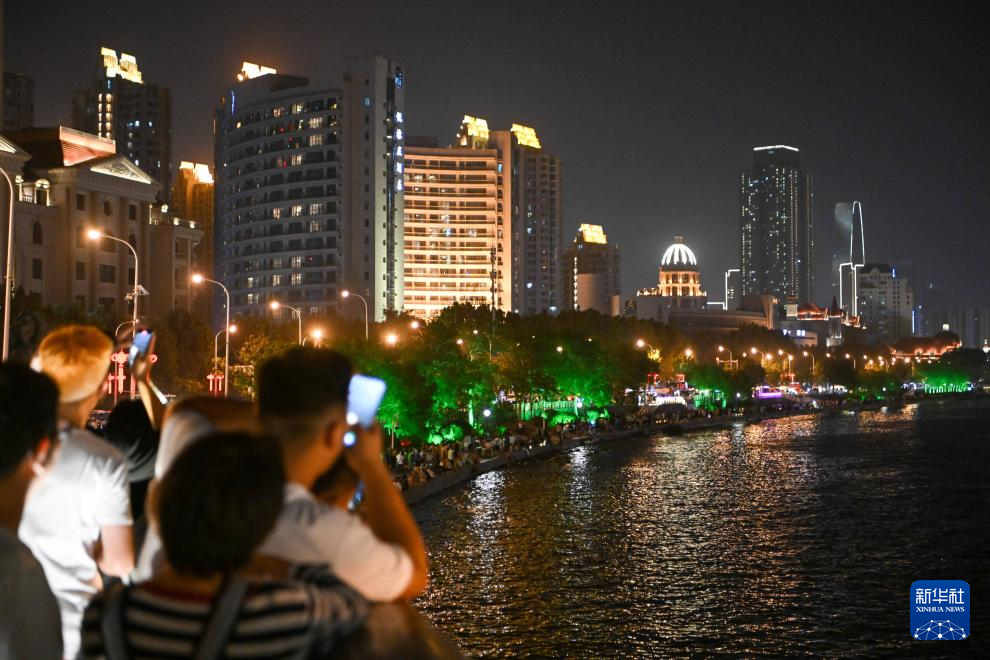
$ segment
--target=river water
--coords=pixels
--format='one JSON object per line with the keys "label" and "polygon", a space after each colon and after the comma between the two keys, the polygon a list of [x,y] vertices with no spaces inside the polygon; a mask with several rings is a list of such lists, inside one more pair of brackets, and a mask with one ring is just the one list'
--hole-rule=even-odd
{"label": "river water", "polygon": [[[990,401],[929,402],[900,410],[795,417],[671,437],[644,437],[582,447],[487,474],[417,505],[414,512],[426,535],[431,561],[431,587],[415,604],[470,656],[494,657],[519,656],[612,658],[726,654],[853,655],[990,654],[990,625]],[[972,638],[948,644],[914,641],[909,634],[909,588],[918,579],[968,580],[973,595]]]}

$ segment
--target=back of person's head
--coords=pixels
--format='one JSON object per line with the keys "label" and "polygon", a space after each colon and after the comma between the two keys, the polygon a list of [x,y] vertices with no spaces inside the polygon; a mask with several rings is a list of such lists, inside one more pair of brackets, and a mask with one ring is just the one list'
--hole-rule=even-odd
{"label": "back of person's head", "polygon": [[3,363],[0,367],[0,479],[19,465],[28,454],[37,451],[39,443],[44,439],[55,440],[59,390],[49,377],[35,371],[26,365]]}
{"label": "back of person's head", "polygon": [[112,410],[103,429],[104,438],[124,454],[128,467],[129,480],[133,482],[150,479],[154,474],[155,461],[158,447],[159,433],[152,425],[142,400],[121,400]]}
{"label": "back of person's head", "polygon": [[61,403],[73,403],[81,401],[94,394],[103,384],[107,374],[113,349],[113,343],[107,335],[94,326],[68,325],[53,330],[41,342],[33,365],[52,379],[58,387]]}
{"label": "back of person's head", "polygon": [[264,426],[281,439],[294,435],[305,435],[318,431],[321,424],[325,424],[327,415],[334,412],[345,413],[349,383],[352,375],[352,365],[345,356],[333,351],[312,347],[296,347],[267,361],[260,367],[257,378],[259,415]]}
{"label": "back of person's head", "polygon": [[219,573],[228,574],[246,566],[257,549],[274,527],[282,505],[285,479],[279,445],[271,438],[238,432],[212,434],[195,441],[179,454],[161,481],[155,496],[159,530],[166,557],[176,572],[207,578]]}

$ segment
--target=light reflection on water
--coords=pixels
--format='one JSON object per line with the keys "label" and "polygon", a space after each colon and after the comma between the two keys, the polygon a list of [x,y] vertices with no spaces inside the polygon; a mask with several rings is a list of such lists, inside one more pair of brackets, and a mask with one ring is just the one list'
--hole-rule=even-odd
{"label": "light reflection on water", "polygon": [[[416,604],[472,656],[539,655],[557,657],[652,657],[682,654],[912,654],[921,648],[908,637],[907,591],[912,580],[944,577],[968,580],[975,594],[987,583],[987,562],[982,544],[988,521],[987,465],[990,404],[912,405],[898,411],[789,418],[676,437],[642,438],[574,449],[570,453],[488,474],[415,508],[431,553],[431,588]],[[974,634],[968,651],[982,643]]]}

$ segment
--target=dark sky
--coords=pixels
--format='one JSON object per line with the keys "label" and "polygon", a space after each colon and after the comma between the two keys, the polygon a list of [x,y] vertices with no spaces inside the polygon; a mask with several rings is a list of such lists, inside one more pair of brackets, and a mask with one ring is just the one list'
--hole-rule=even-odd
{"label": "dark sky", "polygon": [[337,77],[345,54],[381,51],[406,66],[408,132],[451,140],[463,113],[486,117],[494,128],[514,121],[535,126],[545,146],[564,158],[566,242],[581,221],[601,224],[623,251],[623,292],[654,284],[660,253],[678,232],[696,252],[711,299],[721,299],[722,272],[737,261],[738,172],[750,164],[752,147],[768,143],[799,146],[804,166],[815,174],[819,296],[827,303],[832,217],[835,202],[857,199],[864,204],[868,260],[914,260],[918,280],[935,281],[954,290],[960,304],[990,305],[990,76],[989,3],[937,2],[577,2],[316,1],[82,2],[62,0],[40,9],[36,3],[6,2],[7,67],[36,78],[36,124],[69,123],[72,91],[92,78],[101,44],[136,55],[145,79],[172,87],[175,158],[212,163],[211,109],[245,59],[316,79]]}

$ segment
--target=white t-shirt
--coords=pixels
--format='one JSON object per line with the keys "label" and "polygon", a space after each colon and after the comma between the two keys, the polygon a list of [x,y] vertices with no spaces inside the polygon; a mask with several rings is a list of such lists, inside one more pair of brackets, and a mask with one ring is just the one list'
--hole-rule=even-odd
{"label": "white t-shirt", "polygon": [[407,587],[413,575],[413,563],[406,551],[399,546],[381,541],[358,516],[319,501],[302,485],[290,482],[286,484],[284,504],[275,528],[258,552],[297,563],[326,563],[338,578],[371,601],[385,602],[395,600]]}
{"label": "white t-shirt", "polygon": [[102,527],[132,525],[127,466],[123,456],[118,450],[88,431],[74,428],[64,439],[54,465],[28,496],[19,530],[19,536],[42,565],[50,587],[58,601],[61,614],[65,657],[74,658],[79,648],[82,614],[88,602],[103,586],[93,552]]}

